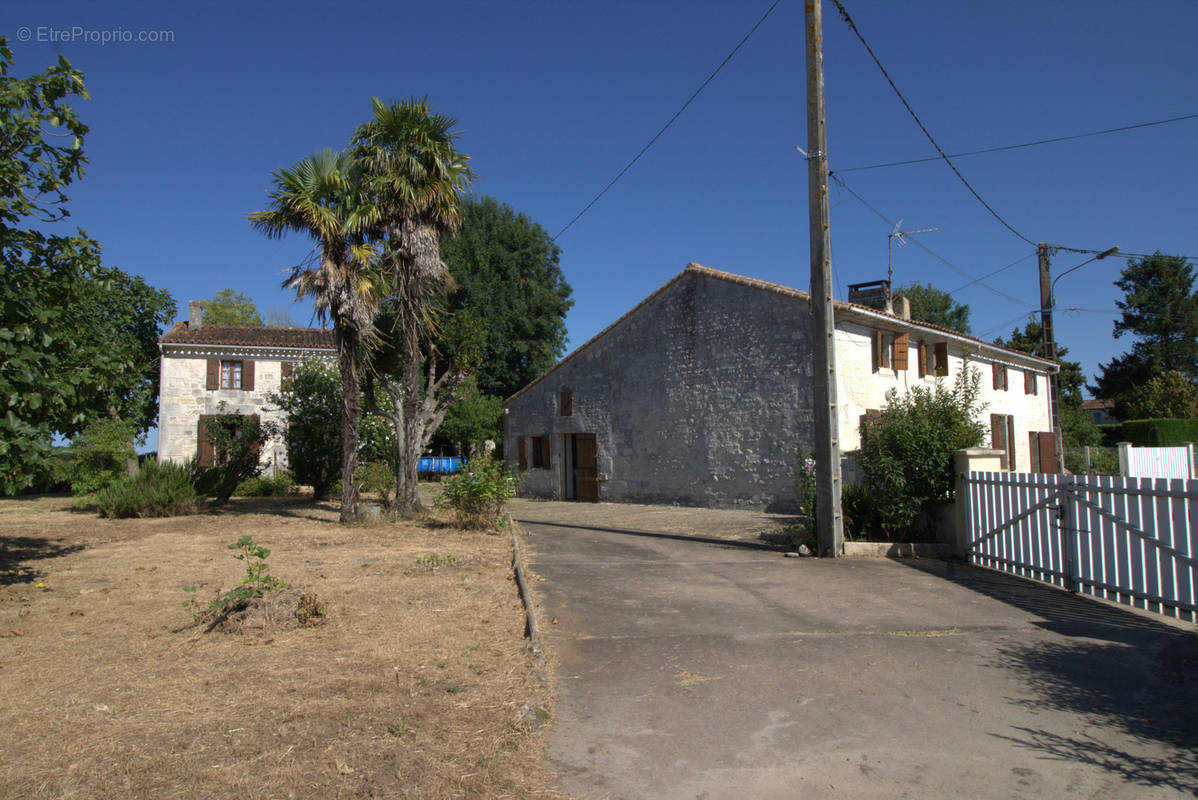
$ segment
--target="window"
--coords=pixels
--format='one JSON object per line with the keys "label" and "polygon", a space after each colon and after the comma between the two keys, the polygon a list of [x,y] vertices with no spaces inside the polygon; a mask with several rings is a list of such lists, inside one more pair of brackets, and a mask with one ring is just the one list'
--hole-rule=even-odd
{"label": "window", "polygon": [[891,336],[881,331],[874,331],[872,337],[873,365],[873,371],[877,371],[881,368],[890,368],[892,363],[893,345],[893,341]]}
{"label": "window", "polygon": [[239,361],[221,361],[220,370],[220,389],[242,389],[242,384],[243,362]]}
{"label": "window", "polygon": [[281,380],[285,380],[292,376],[297,362],[285,361],[281,363],[281,373],[280,371]]}
{"label": "window", "polygon": [[559,414],[564,417],[572,415],[573,399],[572,389],[562,389],[560,393]]}
{"label": "window", "polygon": [[1038,395],[1038,385],[1037,376],[1035,372],[1028,370],[1024,370],[1024,390],[1025,394],[1034,395]]}
{"label": "window", "polygon": [[1012,415],[991,414],[991,445],[993,449],[1004,451],[1002,462],[1002,469],[1014,472],[1016,460],[1014,426],[1014,419]]}
{"label": "window", "polygon": [[934,375],[943,377],[948,375],[948,346],[946,342],[934,343],[933,354],[933,361]]}
{"label": "window", "polygon": [[994,363],[992,366],[992,389],[1006,391],[1008,388],[1008,383],[1007,368],[1005,365]]}
{"label": "window", "polygon": [[551,465],[551,438],[548,436],[535,436],[531,438],[532,454],[532,468],[537,469],[550,469]]}

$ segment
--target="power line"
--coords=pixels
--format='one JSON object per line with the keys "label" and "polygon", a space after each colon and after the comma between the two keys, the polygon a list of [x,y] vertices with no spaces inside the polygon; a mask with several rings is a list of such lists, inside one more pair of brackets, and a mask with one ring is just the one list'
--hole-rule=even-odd
{"label": "power line", "polygon": [[[916,238],[912,237],[908,240],[963,277],[972,280],[967,286],[978,284],[998,296],[1018,305],[1025,305],[1026,301],[1012,296],[983,282],[984,278],[975,278],[969,273],[933,251]],[[891,227],[896,223],[876,208],[850,187],[844,181],[837,173],[829,172],[829,177],[872,212]],[[1026,256],[1018,261],[999,269],[995,272],[1012,267],[1024,260]]]}
{"label": "power line", "polygon": [[760,18],[716,68],[700,85],[669,120],[649,141],[589,203],[579,212],[560,230],[552,237],[555,241],[562,235],[607,193],[655,143],[717,75],[765,21],[782,0],[775,0]]}
{"label": "power line", "polygon": [[997,269],[949,292],[949,294],[955,294],[964,289],[974,285],[1014,267],[1015,266],[1036,256],[1036,252],[1031,252],[1013,262]]}
{"label": "power line", "polygon": [[1036,243],[1018,231],[990,206],[963,176],[934,138],[903,95],[855,24],[840,0],[832,0],[846,23],[862,44],[908,112],[942,158],[961,182],[988,212],[1013,234],[1034,247]]}
{"label": "power line", "polygon": [[[956,158],[1007,151],[1115,133],[1161,125],[1198,118],[1198,114],[1190,114],[1182,116],[1078,134],[1049,138],[1017,144],[1001,146],[952,154],[948,158]],[[942,160],[939,156],[881,163],[840,169],[839,172],[851,172],[931,162]]]}
{"label": "power line", "polygon": [[[1080,254],[1097,254],[1105,251],[1089,249],[1076,248],[1060,245],[1049,245],[1050,249],[1060,251],[1070,252]],[[1108,257],[1117,257],[1126,259],[1137,258],[1152,258],[1157,254],[1150,254],[1126,252],[1122,251],[1113,254]],[[1163,257],[1179,258],[1185,261],[1198,263],[1198,256],[1190,256],[1170,254],[1163,252],[1159,254]]]}

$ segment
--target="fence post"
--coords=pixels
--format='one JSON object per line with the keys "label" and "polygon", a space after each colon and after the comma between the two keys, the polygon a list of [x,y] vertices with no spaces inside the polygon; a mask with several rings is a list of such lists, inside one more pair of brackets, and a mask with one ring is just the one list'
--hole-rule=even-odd
{"label": "fence post", "polygon": [[1076,513],[1074,509],[1076,499],[1075,476],[1061,476],[1058,497],[1058,525],[1061,536],[1061,548],[1065,578],[1065,588],[1075,594],[1079,589],[1077,559],[1078,532],[1076,528]]}
{"label": "fence post", "polygon": [[1132,445],[1130,442],[1119,442],[1118,446],[1120,475],[1125,478],[1130,476],[1130,452]]}
{"label": "fence post", "polygon": [[1092,467],[1091,454],[1091,447],[1087,444],[1084,448],[1084,471],[1086,475],[1090,475]]}

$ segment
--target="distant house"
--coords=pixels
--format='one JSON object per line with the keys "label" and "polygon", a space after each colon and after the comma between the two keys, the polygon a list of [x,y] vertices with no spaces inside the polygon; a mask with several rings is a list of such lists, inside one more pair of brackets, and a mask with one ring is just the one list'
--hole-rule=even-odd
{"label": "distant house", "polygon": [[1116,424],[1120,421],[1112,415],[1115,407],[1115,401],[1110,399],[1095,399],[1084,400],[1081,409],[1090,416],[1093,423],[1097,425],[1112,424]]}
{"label": "distant house", "polygon": [[[792,470],[800,447],[814,447],[811,389],[811,326],[806,292],[692,264],[684,271],[505,402],[505,459],[527,472],[522,486],[525,494],[549,498],[781,509],[794,506]],[[965,364],[980,370],[991,442],[1006,452],[1005,465],[1018,471],[1056,471],[1055,440],[1051,432],[1048,377],[1053,362],[891,313],[888,286],[880,309],[857,303],[835,303],[838,415],[841,453],[859,448],[861,421],[881,412],[889,390],[934,385],[937,378],[951,382]]]}
{"label": "distant house", "polygon": [[[222,401],[225,412],[253,415],[264,421],[284,419],[282,413],[270,406],[267,395],[280,390],[282,381],[299,361],[312,358],[335,362],[334,332],[325,329],[203,325],[201,304],[193,301],[189,306],[189,319],[177,323],[160,338],[161,370],[158,453],[161,460],[183,461],[197,457],[201,464],[212,464],[213,454],[210,441],[203,434],[208,418],[221,412]],[[287,466],[286,451],[281,440],[264,442],[260,456],[268,471]]]}

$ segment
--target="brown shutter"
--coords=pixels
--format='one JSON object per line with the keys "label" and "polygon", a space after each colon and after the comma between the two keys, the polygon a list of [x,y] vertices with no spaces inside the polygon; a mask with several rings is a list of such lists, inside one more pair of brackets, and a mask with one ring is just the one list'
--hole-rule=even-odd
{"label": "brown shutter", "polygon": [[1007,459],[1005,452],[1007,448],[1005,443],[1006,429],[1005,423],[1003,415],[995,414],[991,414],[991,449],[1005,451],[1002,460],[1002,469],[1008,469]]}
{"label": "brown shutter", "polygon": [[927,373],[927,364],[928,350],[926,342],[921,340],[918,344],[917,353],[918,365],[918,373],[919,377],[924,377]]}
{"label": "brown shutter", "polygon": [[[255,440],[252,448],[254,456],[254,464],[260,464],[261,460],[261,449],[262,441],[260,438]],[[256,427],[260,425],[260,419],[259,415],[255,414],[254,415],[250,415]]]}
{"label": "brown shutter", "polygon": [[1035,395],[1038,394],[1038,383],[1036,379],[1036,373],[1030,370],[1024,370],[1024,388],[1025,394]]}
{"label": "brown shutter", "polygon": [[207,367],[206,390],[216,390],[220,388],[220,359],[207,359]]}
{"label": "brown shutter", "polygon": [[551,469],[551,460],[552,438],[550,435],[540,436],[541,454],[541,465],[543,469]]}
{"label": "brown shutter", "polygon": [[894,342],[894,353],[893,364],[895,370],[908,370],[908,362],[909,335],[905,333],[895,337]]}
{"label": "brown shutter", "polygon": [[1013,416],[1006,416],[1007,436],[1006,440],[1008,455],[1008,467],[1009,471],[1016,471],[1015,433]]}
{"label": "brown shutter", "polygon": [[523,435],[518,438],[518,469],[522,471],[527,470],[526,438]]}
{"label": "brown shutter", "polygon": [[290,377],[293,373],[295,365],[295,362],[289,361],[281,362],[281,380],[284,380]]}
{"label": "brown shutter", "polygon": [[1051,432],[1040,432],[1035,434],[1038,440],[1036,447],[1040,471],[1049,474],[1055,474],[1060,472],[1060,464],[1056,447],[1056,436]]}
{"label": "brown shutter", "polygon": [[255,362],[252,360],[244,360],[242,368],[242,389],[245,391],[254,391],[254,376],[255,372],[254,368]]}
{"label": "brown shutter", "polygon": [[562,390],[560,397],[560,416],[571,416],[572,414],[573,395],[571,390]]}
{"label": "brown shutter", "polygon": [[197,431],[197,462],[199,466],[208,467],[214,466],[215,462],[215,453],[213,444],[208,435],[207,428],[207,422],[211,419],[211,415],[201,415],[198,422]]}
{"label": "brown shutter", "polygon": [[1002,377],[1001,375],[1002,365],[995,363],[992,366],[992,389],[997,390],[1002,389]]}
{"label": "brown shutter", "polygon": [[1039,434],[1032,430],[1029,434],[1029,456],[1031,471],[1033,473],[1041,473],[1040,452]]}
{"label": "brown shutter", "polygon": [[948,346],[946,342],[942,342],[934,344],[935,375],[944,377],[948,375]]}

